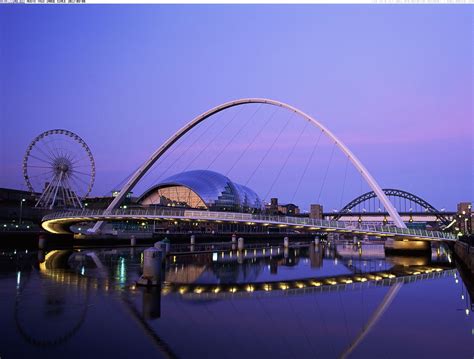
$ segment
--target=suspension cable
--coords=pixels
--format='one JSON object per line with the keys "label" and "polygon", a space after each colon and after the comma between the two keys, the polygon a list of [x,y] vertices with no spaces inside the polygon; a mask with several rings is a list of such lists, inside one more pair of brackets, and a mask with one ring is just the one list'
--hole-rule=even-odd
{"label": "suspension cable", "polygon": [[344,176],[342,192],[341,193],[340,204],[339,208],[340,206],[339,212],[342,208],[343,198],[345,187],[346,180],[348,167],[349,161],[349,157],[347,157],[346,160],[345,172]]}
{"label": "suspension cable", "polygon": [[269,190],[267,192],[264,198],[264,200],[266,199],[271,192],[275,184],[279,178],[289,159],[293,153],[301,137],[305,131],[309,123],[310,122],[306,122],[305,126],[304,126],[292,147],[285,160],[277,175],[274,179]]}
{"label": "suspension cable", "polygon": [[[160,158],[154,166],[155,167],[151,171],[147,171],[141,179],[141,181],[148,177],[152,173],[162,164],[179,148],[180,148],[185,141],[181,140],[180,142],[176,144]],[[141,167],[141,165],[136,168],[130,173],[121,180],[121,181],[103,196],[107,196],[109,192],[116,190],[117,188],[121,188],[124,183]],[[214,122],[200,135],[201,137],[207,130],[211,129],[214,124]],[[197,131],[195,127],[190,131],[189,135]],[[158,178],[153,181],[156,182]]]}
{"label": "suspension cable", "polygon": [[330,157],[326,170],[323,180],[322,185],[320,189],[317,201],[317,203],[320,203],[320,199],[325,183],[328,173],[330,165],[332,161],[333,156],[336,144],[335,142],[334,142],[331,153]]}
{"label": "suspension cable", "polygon": [[311,163],[314,155],[318,146],[323,133],[323,131],[320,131],[318,138],[315,145],[312,150],[311,154],[306,164],[302,174],[299,179],[298,183],[291,199],[291,203],[293,203],[295,197],[299,189],[303,179],[304,178],[310,163]]}
{"label": "suspension cable", "polygon": [[118,188],[122,188],[123,184],[141,167],[139,166],[136,168],[126,176],[116,185],[110,189],[110,190],[103,194],[105,198],[107,196],[108,196],[110,192],[112,192]]}
{"label": "suspension cable", "polygon": [[260,167],[263,162],[271,151],[278,140],[290,122],[290,121],[293,116],[293,114],[291,114],[288,118],[285,124],[281,129],[277,136],[274,140],[269,148],[268,148],[266,152],[257,165],[252,172],[250,176],[246,182],[245,181],[245,186],[247,186],[251,179],[252,179],[256,172]]}
{"label": "suspension cable", "polygon": [[189,170],[188,169],[205,150],[207,150],[210,145],[215,142],[215,141],[224,131],[235,119],[242,111],[243,109],[243,105],[230,119],[216,135],[212,138],[210,142],[208,142],[206,146],[202,148],[200,152],[193,158],[191,162],[188,163],[188,164],[183,171]]}
{"label": "suspension cable", "polygon": [[260,110],[263,104],[260,104],[258,107],[244,124],[240,128],[230,139],[221,151],[219,151],[217,155],[211,162],[207,167],[206,169],[209,169],[215,162],[226,150],[233,141],[242,131],[251,121],[259,110]]}
{"label": "suspension cable", "polygon": [[241,160],[244,155],[248,150],[254,143],[255,141],[266,127],[278,109],[279,108],[275,108],[274,110],[253,138],[247,145],[245,149],[240,154],[240,155],[231,167],[226,173],[226,176],[230,175],[229,174],[240,160]]}
{"label": "suspension cable", "polygon": [[[210,126],[209,126],[204,130],[202,132],[191,144],[187,146],[182,155],[194,147],[194,146],[203,136],[205,134],[213,128],[218,121],[213,121]],[[162,179],[165,175],[176,163],[175,161],[172,161],[164,171],[159,174],[157,178],[153,181],[155,183]],[[172,154],[177,147],[181,147],[182,146],[180,145],[184,143],[184,141],[180,142],[179,146],[175,147],[173,151],[171,151],[170,155]],[[164,159],[160,164],[164,162],[166,160]],[[169,157],[171,156],[167,156],[166,159]],[[187,168],[183,171],[184,172]]]}

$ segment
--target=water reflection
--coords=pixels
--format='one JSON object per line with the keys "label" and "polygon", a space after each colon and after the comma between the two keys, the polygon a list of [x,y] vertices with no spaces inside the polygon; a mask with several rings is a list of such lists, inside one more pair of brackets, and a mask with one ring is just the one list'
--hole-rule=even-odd
{"label": "water reflection", "polygon": [[[16,327],[22,338],[34,346],[53,347],[73,341],[88,321],[100,326],[115,316],[126,316],[120,321],[128,330],[144,334],[162,357],[220,357],[217,352],[203,348],[203,342],[211,340],[214,349],[224,350],[225,344],[232,345],[226,337],[230,327],[243,342],[242,347],[229,357],[251,356],[308,357],[316,353],[325,357],[352,356],[364,353],[362,343],[373,339],[371,332],[400,294],[404,285],[425,287],[433,282],[458,281],[461,301],[472,311],[472,282],[470,292],[462,273],[458,275],[447,254],[422,257],[386,257],[381,247],[333,246],[312,245],[299,248],[261,248],[244,251],[223,251],[200,254],[183,254],[170,256],[164,265],[164,279],[161,287],[139,288],[135,284],[142,271],[143,249],[136,248],[39,252],[18,260],[13,272],[15,292],[14,308]],[[297,338],[292,335],[287,348],[281,348],[282,338],[288,335],[287,328],[294,328]],[[107,307],[116,305],[121,309],[109,312]],[[113,343],[118,338],[104,334]],[[100,334],[96,328],[88,335]],[[261,344],[250,344],[251,338]],[[194,346],[197,352],[190,350]]]}

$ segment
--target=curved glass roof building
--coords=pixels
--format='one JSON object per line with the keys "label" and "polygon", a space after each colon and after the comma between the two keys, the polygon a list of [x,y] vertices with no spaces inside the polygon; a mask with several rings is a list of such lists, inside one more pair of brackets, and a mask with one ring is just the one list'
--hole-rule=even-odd
{"label": "curved glass roof building", "polygon": [[247,187],[233,182],[227,177],[219,173],[207,170],[194,170],[176,174],[165,179],[149,189],[137,200],[141,205],[158,205],[182,207],[195,208],[222,211],[247,212],[258,212],[262,210],[263,206],[263,202],[255,192]]}

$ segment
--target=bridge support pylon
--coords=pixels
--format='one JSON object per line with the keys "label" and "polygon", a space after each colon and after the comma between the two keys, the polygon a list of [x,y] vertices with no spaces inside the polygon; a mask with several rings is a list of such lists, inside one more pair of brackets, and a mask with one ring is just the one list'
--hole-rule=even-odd
{"label": "bridge support pylon", "polygon": [[161,283],[161,271],[162,263],[165,253],[160,249],[153,247],[151,247],[144,250],[143,255],[144,260],[143,263],[143,274],[137,282],[137,285],[148,286],[159,286]]}
{"label": "bridge support pylon", "polygon": [[240,237],[239,239],[238,237],[238,250],[241,251],[244,249],[244,238]]}
{"label": "bridge support pylon", "polygon": [[403,254],[422,254],[424,255],[431,252],[431,245],[430,241],[416,240],[403,239],[399,240],[391,239],[387,239],[384,244],[385,252],[388,254],[392,253]]}

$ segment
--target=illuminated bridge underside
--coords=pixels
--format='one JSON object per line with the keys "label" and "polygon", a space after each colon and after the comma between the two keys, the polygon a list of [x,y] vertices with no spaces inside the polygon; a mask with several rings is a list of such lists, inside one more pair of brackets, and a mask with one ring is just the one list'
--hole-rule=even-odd
{"label": "illuminated bridge underside", "polygon": [[[187,298],[196,299],[220,298],[228,296],[265,295],[272,293],[285,295],[332,291],[351,290],[356,290],[362,286],[392,286],[398,283],[411,283],[416,281],[446,277],[451,277],[456,273],[456,269],[442,265],[431,265],[410,267],[398,266],[391,270],[333,276],[279,281],[237,283],[231,284],[205,284],[179,283],[166,280],[162,289],[162,294],[166,295],[175,292]],[[106,276],[102,278],[83,276],[76,273],[60,270],[49,269],[48,259],[46,257],[44,265],[40,267],[40,272],[47,277],[51,278],[53,281],[76,286],[81,283],[88,282],[88,287],[97,290],[105,290],[122,289],[124,285],[114,283]],[[130,289],[135,289],[137,285],[133,284]]]}
{"label": "illuminated bridge underside", "polygon": [[74,224],[85,222],[138,220],[145,221],[161,220],[184,221],[198,221],[220,223],[240,223],[249,225],[276,226],[300,231],[321,232],[330,232],[350,234],[356,234],[414,240],[441,241],[456,241],[455,236],[450,233],[384,226],[366,225],[349,225],[344,222],[320,220],[306,218],[282,216],[272,216],[242,213],[190,210],[150,209],[141,210],[125,209],[114,210],[105,215],[102,210],[89,210],[60,212],[45,216],[42,225],[44,229],[52,233],[69,233],[69,227]]}
{"label": "illuminated bridge underside", "polygon": [[166,282],[163,291],[166,294],[170,292],[176,292],[191,299],[195,299],[222,298],[228,296],[265,295],[269,292],[285,295],[298,294],[317,292],[337,291],[359,289],[361,285],[374,286],[392,286],[399,283],[409,283],[420,280],[431,279],[454,275],[455,270],[442,267],[433,266],[427,267],[423,266],[418,268],[409,268],[395,272],[389,271],[377,272],[360,274],[342,275],[334,277],[301,279],[285,281],[257,283],[221,284],[185,284]]}

